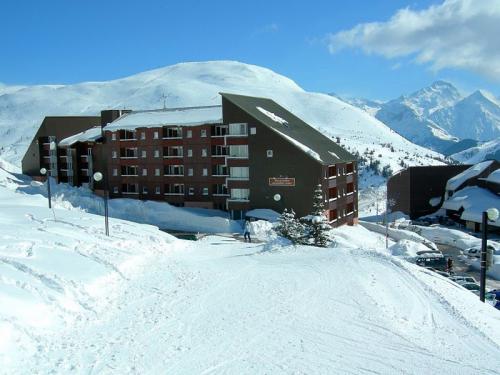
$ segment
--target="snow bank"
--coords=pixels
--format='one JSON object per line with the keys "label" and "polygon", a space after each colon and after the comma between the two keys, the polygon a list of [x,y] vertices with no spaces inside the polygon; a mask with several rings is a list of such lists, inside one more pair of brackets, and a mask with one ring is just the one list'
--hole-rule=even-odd
{"label": "snow bank", "polygon": [[393,245],[389,247],[390,253],[394,256],[398,256],[406,258],[417,258],[418,252],[425,251],[429,251],[429,248],[421,243],[416,242],[405,239],[402,239]]}
{"label": "snow bank", "polygon": [[[239,223],[230,219],[227,213],[217,210],[197,208],[181,208],[172,206],[165,202],[147,201],[123,198],[109,200],[109,216],[157,226],[162,229],[176,230],[180,231],[214,233],[231,233],[238,232],[242,229]],[[72,187],[66,184],[56,184],[53,180],[51,184],[53,200],[56,207],[83,210],[88,212],[102,215],[104,211],[103,200],[84,187]],[[19,190],[27,194],[38,194],[47,195],[46,184],[42,185],[20,187]]]}

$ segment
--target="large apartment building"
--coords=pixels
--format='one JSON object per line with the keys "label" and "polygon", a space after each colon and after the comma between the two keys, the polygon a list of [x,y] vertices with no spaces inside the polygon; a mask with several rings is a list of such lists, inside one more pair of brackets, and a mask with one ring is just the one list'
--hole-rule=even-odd
{"label": "large apartment building", "polygon": [[[141,111],[102,111],[100,127],[91,126],[62,138],[55,133],[44,135],[52,141],[41,139],[43,157],[25,164],[40,164],[24,172],[39,176],[38,166],[45,165],[58,180],[76,185],[85,184],[98,191],[105,187],[92,182],[92,172],[103,170],[106,174],[110,198],[132,198],[165,201],[176,206],[211,208],[229,211],[234,219],[241,219],[246,211],[256,208],[266,208],[281,212],[285,208],[293,208],[301,217],[311,212],[314,188],[319,184],[323,187],[328,219],[333,226],[356,223],[357,217],[357,166],[355,158],[343,148],[270,99],[221,93],[221,105]],[[50,152],[50,141],[58,146]],[[59,160],[55,165],[50,160]],[[31,159],[27,152],[25,159]],[[49,164],[42,164],[47,159]]]}

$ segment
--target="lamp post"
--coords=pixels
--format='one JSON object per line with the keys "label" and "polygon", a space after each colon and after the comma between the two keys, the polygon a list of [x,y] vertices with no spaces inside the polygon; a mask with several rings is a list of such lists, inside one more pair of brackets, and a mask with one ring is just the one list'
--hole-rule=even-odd
{"label": "lamp post", "polygon": [[[104,192],[103,195],[104,202],[104,206],[105,226],[105,232],[106,236],[109,236],[109,229],[108,208],[108,192],[106,188],[103,189]],[[93,176],[94,180],[98,182],[102,181],[103,179],[103,174],[100,172],[95,172]]]}
{"label": "lamp post", "polygon": [[488,220],[492,221],[496,221],[499,217],[499,213],[498,209],[494,208],[490,208],[482,213],[482,244],[481,248],[480,271],[480,301],[483,302],[485,301],[486,274],[487,252],[487,230]]}
{"label": "lamp post", "polygon": [[51,193],[50,180],[50,176],[48,175],[47,174],[47,169],[45,168],[41,168],[40,171],[41,175],[47,175],[47,184],[48,198],[48,207],[51,208]]}

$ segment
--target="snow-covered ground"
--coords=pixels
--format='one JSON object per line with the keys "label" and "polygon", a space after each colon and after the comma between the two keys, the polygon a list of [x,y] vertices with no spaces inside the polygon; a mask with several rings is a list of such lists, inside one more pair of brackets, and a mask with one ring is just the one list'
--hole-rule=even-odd
{"label": "snow-covered ground", "polygon": [[[336,247],[323,248],[286,246],[276,239],[259,244],[246,244],[227,237],[211,236],[195,242],[177,240],[152,226],[111,219],[111,238],[103,236],[103,218],[76,208],[65,207],[56,200],[55,216],[46,206],[46,197],[22,188],[26,183],[22,178],[0,169],[0,235],[3,239],[0,249],[0,360],[2,373],[141,374],[236,373],[240,374],[281,373],[382,373],[386,374],[447,372],[459,374],[495,374],[500,366],[500,314],[490,306],[480,303],[475,295],[442,277],[391,255],[384,247],[384,237],[359,226],[338,228],[333,231]],[[256,232],[265,237],[268,225],[257,223]]]}

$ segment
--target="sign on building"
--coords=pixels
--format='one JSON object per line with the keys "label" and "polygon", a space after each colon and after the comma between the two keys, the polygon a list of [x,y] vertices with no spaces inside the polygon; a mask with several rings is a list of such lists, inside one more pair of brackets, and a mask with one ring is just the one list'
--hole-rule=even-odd
{"label": "sign on building", "polygon": [[295,178],[290,178],[274,177],[270,177],[269,180],[269,186],[284,186],[291,187],[295,186]]}

